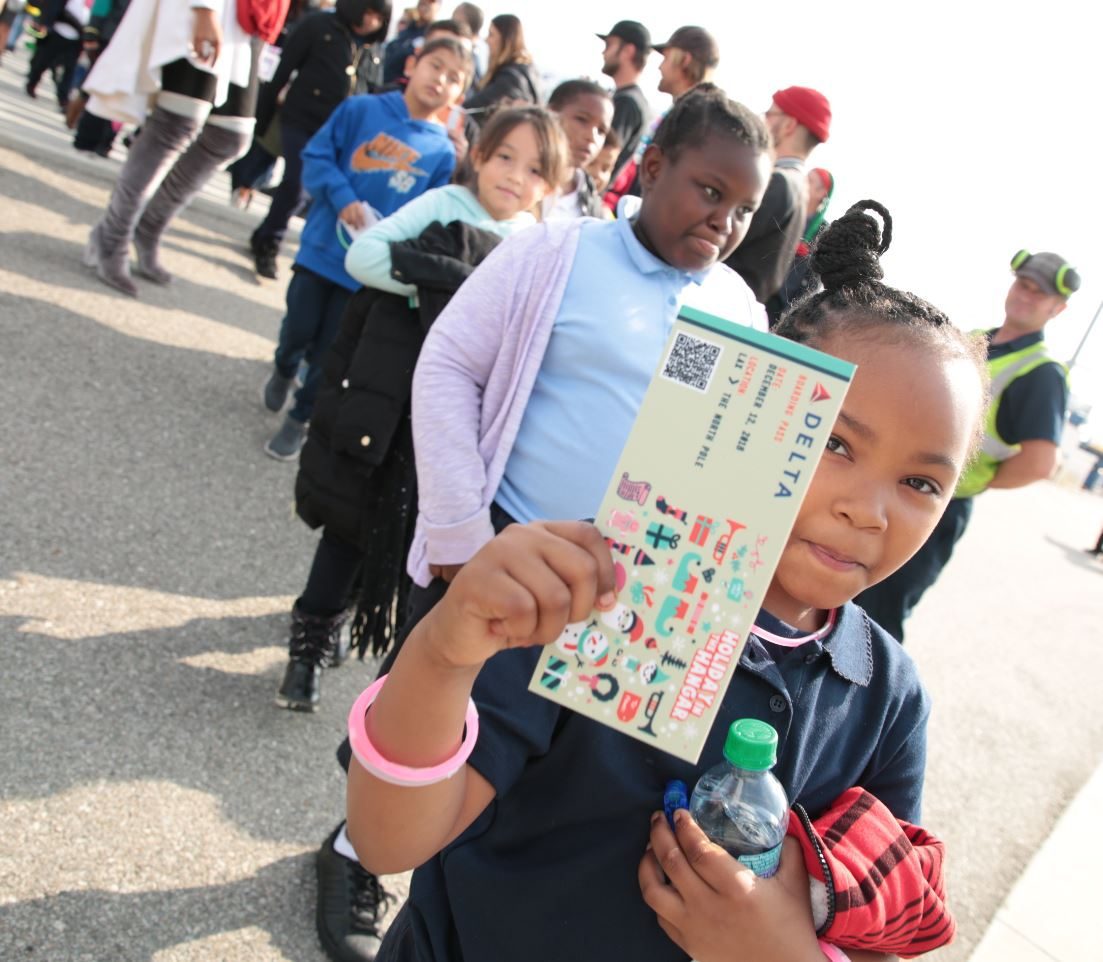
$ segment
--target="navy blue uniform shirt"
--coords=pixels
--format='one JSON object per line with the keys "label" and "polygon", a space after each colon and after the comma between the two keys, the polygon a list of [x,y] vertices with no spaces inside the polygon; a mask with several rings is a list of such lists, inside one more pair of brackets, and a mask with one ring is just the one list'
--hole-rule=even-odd
{"label": "navy blue uniform shirt", "polygon": [[[827,638],[789,649],[750,637],[697,766],[640,743],[526,691],[540,652],[516,648],[493,656],[479,674],[473,695],[480,711],[480,733],[470,763],[494,785],[498,795],[465,834],[414,873],[409,903],[378,958],[444,962],[562,962],[563,958],[682,962],[688,957],[663,933],[640,893],[636,871],[648,843],[651,813],[661,809],[665,783],[677,777],[692,787],[703,772],[721,759],[726,729],[735,718],[754,717],[770,723],[779,733],[777,774],[792,801],[801,801],[815,819],[840,793],[857,784],[867,788],[901,818],[918,823],[924,774],[929,701],[908,653],[850,603]],[[758,621],[767,631],[792,636],[792,630],[763,613]]]}

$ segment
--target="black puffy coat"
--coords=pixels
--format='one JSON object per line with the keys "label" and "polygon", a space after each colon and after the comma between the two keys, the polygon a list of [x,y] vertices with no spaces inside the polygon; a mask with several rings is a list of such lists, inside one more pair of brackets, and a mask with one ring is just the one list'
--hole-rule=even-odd
{"label": "black puffy coat", "polygon": [[298,516],[312,528],[320,527],[365,551],[365,557],[353,634],[363,651],[369,644],[376,653],[385,649],[396,629],[394,613],[404,611],[407,586],[405,563],[417,513],[416,480],[410,424],[410,400],[414,369],[426,332],[463,281],[500,241],[499,236],[457,221],[447,225],[431,224],[417,239],[391,244],[393,276],[418,288],[418,308],[409,307],[409,298],[362,287],[347,306],[339,332],[322,362],[323,378],[302,452],[295,487]]}
{"label": "black puffy coat", "polygon": [[[258,98],[256,131],[259,137],[264,134],[278,109],[283,123],[313,134],[322,126],[336,107],[355,90],[361,57],[371,55],[373,36],[358,37],[352,27],[362,21],[368,8],[365,0],[339,0],[334,11],[318,12],[305,16],[291,30],[282,49],[280,61],[271,81],[261,88]],[[278,106],[278,96],[290,80],[291,84],[282,105]]]}

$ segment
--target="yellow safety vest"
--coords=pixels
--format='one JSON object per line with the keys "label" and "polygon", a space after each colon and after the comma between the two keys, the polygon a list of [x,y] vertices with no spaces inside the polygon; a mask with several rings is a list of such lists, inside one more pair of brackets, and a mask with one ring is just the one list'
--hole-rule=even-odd
{"label": "yellow safety vest", "polygon": [[996,422],[999,405],[1005,390],[1013,381],[1046,363],[1057,363],[1068,377],[1068,369],[1049,354],[1046,344],[1042,341],[995,359],[988,359],[987,365],[991,381],[991,400],[985,416],[984,438],[980,449],[963,472],[954,494],[956,498],[972,497],[986,489],[996,475],[1000,463],[1019,453],[1021,446],[1007,444],[997,432]]}

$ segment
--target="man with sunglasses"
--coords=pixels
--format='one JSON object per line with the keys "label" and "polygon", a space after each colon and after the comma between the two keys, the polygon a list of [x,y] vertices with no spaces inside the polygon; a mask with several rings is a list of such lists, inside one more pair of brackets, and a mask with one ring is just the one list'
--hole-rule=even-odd
{"label": "man with sunglasses", "polygon": [[1005,319],[1002,326],[986,332],[992,398],[979,454],[965,471],[940,522],[919,552],[892,576],[859,595],[856,600],[876,622],[903,643],[903,623],[927,589],[936,581],[970,519],[974,497],[989,488],[1015,489],[1052,476],[1057,468],[1068,399],[1067,368],[1051,356],[1044,341],[1044,327],[1067,308],[1068,298],[1081,286],[1078,272],[1055,252],[1031,253],[1021,249],[1010,262],[1015,277],[1005,301]]}

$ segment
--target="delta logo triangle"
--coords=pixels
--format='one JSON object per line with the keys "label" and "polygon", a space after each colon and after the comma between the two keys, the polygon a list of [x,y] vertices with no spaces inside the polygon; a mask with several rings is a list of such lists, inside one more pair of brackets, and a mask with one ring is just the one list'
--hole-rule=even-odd
{"label": "delta logo triangle", "polygon": [[830,395],[821,383],[817,382],[811,394],[811,401],[814,402],[825,400],[830,398]]}

